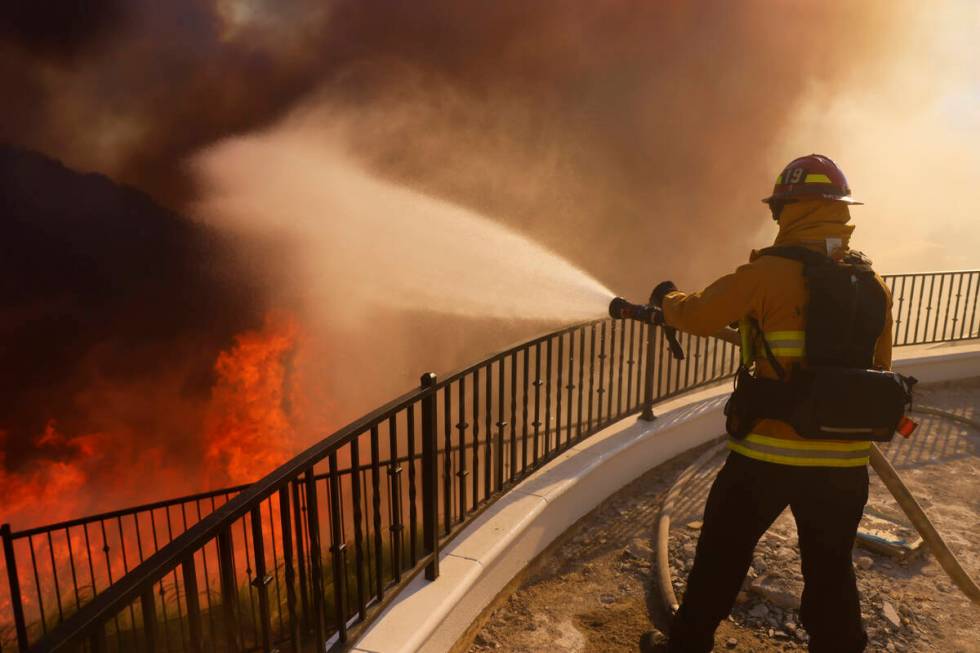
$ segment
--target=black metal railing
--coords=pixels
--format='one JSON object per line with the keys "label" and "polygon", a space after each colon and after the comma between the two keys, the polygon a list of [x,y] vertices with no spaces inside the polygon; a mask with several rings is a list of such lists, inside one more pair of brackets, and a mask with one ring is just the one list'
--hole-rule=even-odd
{"label": "black metal railing", "polygon": [[7,592],[0,591],[0,605],[4,610],[5,621],[0,621],[0,650],[16,650],[13,642],[25,643],[47,634],[52,627],[103,591],[161,547],[168,544],[194,524],[209,515],[249,485],[241,485],[98,514],[14,532],[7,523],[0,527]]}
{"label": "black metal railing", "polygon": [[[622,418],[642,411],[648,419],[656,402],[729,377],[738,366],[738,349],[718,339],[681,335],[687,358],[678,362],[670,356],[660,329],[637,323],[605,319],[568,328],[525,342],[443,379],[426,373],[419,387],[340,430],[253,484],[16,532],[2,526],[7,596],[0,594],[0,650],[165,651],[304,650],[312,645],[344,647],[417,572],[438,577],[438,550],[499,496],[563,451]],[[976,338],[980,271],[887,276],[894,295],[895,343],[901,345]]]}
{"label": "black metal railing", "polygon": [[892,292],[894,324],[894,342],[896,346],[937,343],[977,338],[980,327],[978,304],[980,300],[980,271],[942,272],[888,275],[884,280]]}

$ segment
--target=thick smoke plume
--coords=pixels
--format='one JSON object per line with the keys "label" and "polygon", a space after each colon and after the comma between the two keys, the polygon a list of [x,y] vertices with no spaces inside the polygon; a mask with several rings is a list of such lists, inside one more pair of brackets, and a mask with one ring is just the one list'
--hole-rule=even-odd
{"label": "thick smoke plume", "polygon": [[[187,162],[220,141],[271,132],[301,116],[312,125],[310,148],[323,133],[343,133],[346,156],[372,177],[486,216],[560,254],[610,288],[639,300],[663,277],[688,287],[730,268],[773,235],[761,198],[786,160],[816,149],[837,159],[868,206],[856,208],[857,244],[890,270],[967,265],[978,245],[971,174],[980,162],[968,146],[980,126],[975,89],[980,62],[976,53],[977,8],[969,2],[924,8],[915,3],[648,2],[641,0],[463,3],[452,1],[273,0],[69,1],[53,14],[28,3],[5,3],[0,12],[0,140],[55,156],[78,170],[97,170],[141,189],[179,212],[191,212],[217,190]],[[81,454],[87,433],[115,429],[95,423],[105,396],[145,396],[162,382],[194,409],[158,411],[176,419],[139,429],[153,412],[150,398],[132,415],[122,411],[112,418],[143,438],[134,451],[177,457],[205,424],[217,436],[205,457],[241,469],[247,414],[262,413],[276,427],[270,465],[293,441],[281,419],[303,412],[313,435],[406,387],[422,369],[447,370],[543,326],[457,318],[393,308],[358,330],[324,321],[296,326],[292,320],[343,312],[342,300],[311,308],[303,290],[313,283],[284,239],[248,240],[236,229],[234,240],[175,250],[217,275],[162,274],[149,297],[178,298],[191,285],[198,300],[171,329],[173,303],[146,301],[132,275],[115,273],[111,285],[71,286],[71,264],[36,271],[29,261],[45,260],[51,234],[10,244],[24,260],[15,283],[25,291],[4,299],[4,333],[31,333],[38,312],[51,316],[38,296],[72,297],[57,310],[89,328],[80,340],[52,326],[45,347],[33,347],[41,373],[22,375],[14,417],[0,415],[5,468],[17,468],[29,454],[60,460]],[[135,265],[118,237],[93,238],[90,217],[56,228],[66,246],[54,251],[123,271]],[[322,401],[294,397],[282,387],[255,386],[252,361],[262,364],[266,379],[304,379],[313,397],[332,397],[328,418]],[[100,392],[90,392],[91,370],[140,370],[138,383],[123,384],[111,374]],[[271,398],[269,405],[215,411],[236,397]],[[47,433],[51,398],[59,398],[58,419],[67,442]],[[280,152],[268,177],[291,174]],[[152,342],[131,358],[129,337]],[[156,329],[104,328],[127,320]],[[265,187],[261,166],[247,183]],[[38,284],[54,284],[50,293],[33,293]],[[200,242],[201,232],[188,230],[188,242]]]}
{"label": "thick smoke plume", "polygon": [[905,36],[904,14],[889,3],[738,3],[567,2],[559,6],[512,1],[462,4],[440,0],[404,2],[157,2],[132,1],[110,31],[93,18],[93,45],[69,65],[55,65],[22,40],[7,45],[21,60],[10,66],[38,86],[43,114],[5,118],[3,137],[55,154],[83,168],[103,170],[181,207],[195,196],[192,182],[178,164],[187,154],[222,137],[269,125],[315,88],[321,90],[329,112],[355,121],[360,155],[388,176],[476,209],[522,229],[601,274],[610,286],[640,292],[673,261],[664,252],[683,251],[691,269],[730,263],[742,256],[708,253],[700,237],[709,228],[717,241],[752,242],[763,210],[757,201],[786,155],[781,149],[785,131],[816,86],[826,99],[850,91],[888,66],[892,40]]}

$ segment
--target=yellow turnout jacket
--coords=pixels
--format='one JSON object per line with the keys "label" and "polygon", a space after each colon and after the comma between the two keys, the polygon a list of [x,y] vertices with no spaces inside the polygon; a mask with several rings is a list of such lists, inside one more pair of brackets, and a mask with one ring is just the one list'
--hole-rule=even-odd
{"label": "yellow turnout jacket", "polygon": [[[668,324],[688,333],[708,336],[743,318],[752,318],[759,326],[753,349],[757,375],[768,378],[779,378],[766,358],[761,338],[765,337],[775,357],[787,372],[803,361],[806,346],[805,334],[807,295],[800,262],[778,257],[761,255],[753,250],[749,262],[716,281],[700,292],[686,293],[677,291],[667,294],[663,301],[664,317]],[[798,466],[849,467],[867,464],[870,451],[870,442],[807,440],[799,436],[791,426],[778,420],[761,419],[744,440],[729,439],[729,447],[741,454],[763,461]],[[824,253],[833,252],[836,257],[844,254],[853,227],[847,224],[850,216],[847,205],[826,200],[813,200],[787,205],[779,219],[780,230],[775,245],[801,245]],[[892,334],[891,295],[879,277],[888,299],[888,307],[884,328],[876,343],[874,364],[878,369],[890,369]]]}

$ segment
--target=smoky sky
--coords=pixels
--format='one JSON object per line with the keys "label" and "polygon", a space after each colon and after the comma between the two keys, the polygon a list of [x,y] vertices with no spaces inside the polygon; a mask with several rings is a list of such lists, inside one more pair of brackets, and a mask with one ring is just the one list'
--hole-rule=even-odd
{"label": "smoky sky", "polygon": [[[14,0],[0,7],[0,144],[0,188],[1,253],[0,359],[6,372],[0,392],[0,453],[11,470],[39,454],[31,444],[52,419],[66,436],[117,430],[135,450],[161,446],[175,459],[186,460],[201,426],[201,403],[212,388],[214,358],[282,302],[281,278],[268,278],[269,245],[244,244],[188,219],[203,191],[187,161],[219,140],[269,128],[298,112],[343,129],[351,155],[378,176],[476,211],[525,233],[574,262],[615,291],[642,300],[656,282],[699,283],[741,261],[768,222],[761,202],[782,163],[802,153],[779,150],[794,113],[857,87],[888,63],[888,43],[901,38],[903,13],[892,4],[840,2],[805,3],[613,0],[459,2],[455,0],[73,0],[42,2]],[[413,378],[433,363],[419,360],[422,352],[450,367],[461,365],[521,334],[484,322],[460,328],[438,316],[393,321],[389,346],[405,354],[403,375]],[[351,391],[367,408],[403,388],[402,377],[387,376],[384,385],[369,376]],[[350,372],[340,353],[328,373],[338,380]]]}
{"label": "smoky sky", "polygon": [[[69,3],[46,22],[42,10],[5,9],[0,82],[11,101],[0,108],[0,138],[54,155],[79,168],[98,170],[145,190],[177,210],[194,199],[195,188],[182,161],[196,150],[221,138],[269,126],[314,92],[323,98],[326,112],[353,123],[357,151],[380,173],[480,210],[523,229],[620,285],[631,285],[618,261],[647,261],[660,242],[695,248],[691,234],[710,226],[722,237],[746,240],[757,227],[762,197],[773,175],[771,153],[789,116],[814,87],[826,95],[844,91],[881,64],[881,46],[895,30],[892,14],[869,3],[652,3],[639,0],[465,3],[437,0],[411,2],[282,0],[277,2],[106,0],[96,3]],[[565,237],[571,227],[591,236],[576,243]]]}
{"label": "smoky sky", "polygon": [[72,58],[81,56],[124,28],[123,22],[125,13],[121,0],[43,0],[39,2],[30,2],[26,0],[11,0],[0,7],[0,36],[40,58],[54,59],[70,65]]}

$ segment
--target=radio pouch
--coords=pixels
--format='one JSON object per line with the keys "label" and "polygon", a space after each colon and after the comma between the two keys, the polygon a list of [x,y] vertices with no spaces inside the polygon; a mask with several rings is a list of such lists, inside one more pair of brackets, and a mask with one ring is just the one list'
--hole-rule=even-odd
{"label": "radio pouch", "polygon": [[890,441],[912,402],[912,388],[917,379],[892,372],[866,369],[819,367],[799,371],[788,385],[796,387],[796,401],[792,416],[788,421],[801,436],[813,439]]}

